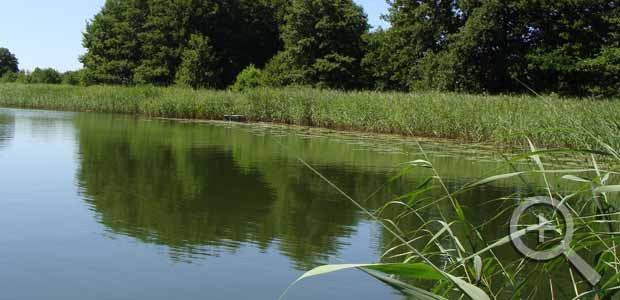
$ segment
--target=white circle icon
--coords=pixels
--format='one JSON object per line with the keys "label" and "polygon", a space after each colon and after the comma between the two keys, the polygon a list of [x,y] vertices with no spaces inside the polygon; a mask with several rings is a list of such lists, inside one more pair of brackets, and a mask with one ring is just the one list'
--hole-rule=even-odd
{"label": "white circle icon", "polygon": [[[601,280],[601,276],[580,256],[570,248],[570,244],[573,238],[574,226],[572,215],[566,206],[559,202],[547,197],[533,197],[525,200],[514,212],[511,219],[510,226],[511,239],[518,251],[528,258],[539,261],[546,261],[554,259],[562,255],[566,256],[571,263],[584,277],[590,284],[595,285]],[[548,231],[560,232],[559,226],[554,226],[554,222],[547,220],[542,216],[538,216],[538,224],[532,225],[527,225],[525,229],[519,230],[519,222],[524,213],[536,206],[546,206],[550,207],[563,218],[565,223],[562,242],[555,247],[541,251],[534,250],[527,246],[522,239],[528,232],[539,232],[539,242],[543,243],[545,238],[544,233]]]}

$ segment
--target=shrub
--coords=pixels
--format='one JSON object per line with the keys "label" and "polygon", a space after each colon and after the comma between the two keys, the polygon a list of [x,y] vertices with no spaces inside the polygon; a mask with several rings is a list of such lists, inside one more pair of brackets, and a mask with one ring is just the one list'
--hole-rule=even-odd
{"label": "shrub", "polygon": [[62,77],[60,73],[54,69],[50,68],[44,69],[36,68],[30,75],[29,83],[48,84],[60,84],[62,81]]}
{"label": "shrub", "polygon": [[255,65],[251,64],[246,68],[238,75],[235,83],[232,87],[232,91],[243,91],[249,89],[253,89],[263,85],[263,72],[255,67]]}
{"label": "shrub", "polygon": [[62,84],[71,85],[85,85],[84,73],[82,69],[77,71],[68,71],[62,74]]}
{"label": "shrub", "polygon": [[16,81],[17,79],[17,72],[5,72],[0,78],[0,83],[12,83]]}
{"label": "shrub", "polygon": [[15,82],[18,83],[24,84],[31,83],[31,73],[27,71],[19,71],[17,74]]}

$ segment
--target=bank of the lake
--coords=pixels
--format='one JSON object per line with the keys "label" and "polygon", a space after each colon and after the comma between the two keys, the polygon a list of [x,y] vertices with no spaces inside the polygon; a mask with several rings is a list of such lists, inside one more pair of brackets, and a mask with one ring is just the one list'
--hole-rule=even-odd
{"label": "bank of the lake", "polygon": [[620,102],[612,100],[563,98],[552,96],[537,97],[531,96],[496,96],[430,92],[408,93],[376,92],[348,92],[305,88],[259,89],[243,92],[196,90],[180,88],[100,86],[83,87],[55,85],[0,84],[0,106],[9,107],[132,114],[153,117],[220,120],[226,115],[243,115],[250,121],[270,122],[303,125],[333,129],[452,139],[469,142],[484,142],[508,145],[522,145],[528,136],[539,145],[581,147],[592,143],[583,132],[588,132],[603,139],[609,144],[618,145]]}

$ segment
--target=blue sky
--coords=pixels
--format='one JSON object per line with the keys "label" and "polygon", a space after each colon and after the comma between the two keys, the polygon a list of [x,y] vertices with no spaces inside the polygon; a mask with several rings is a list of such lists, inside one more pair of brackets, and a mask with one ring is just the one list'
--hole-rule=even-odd
{"label": "blue sky", "polygon": [[[82,66],[77,59],[84,51],[81,45],[82,33],[88,20],[100,10],[105,0],[7,0],[2,3],[0,11],[0,47],[6,47],[17,56],[20,64],[20,69],[32,70],[36,67],[52,67],[62,71],[78,69]],[[364,7],[369,16],[370,22],[373,26],[381,25],[385,27],[385,23],[380,20],[380,15],[385,13],[387,6],[384,0],[354,0]]]}

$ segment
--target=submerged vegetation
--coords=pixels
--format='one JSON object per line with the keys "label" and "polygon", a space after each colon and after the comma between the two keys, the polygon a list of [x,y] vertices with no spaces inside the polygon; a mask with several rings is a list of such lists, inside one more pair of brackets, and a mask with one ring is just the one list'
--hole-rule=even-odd
{"label": "submerged vegetation", "polygon": [[12,107],[131,114],[154,117],[221,120],[226,115],[236,114],[246,116],[250,121],[292,124],[336,129],[453,139],[471,142],[485,142],[512,145],[523,145],[524,137],[529,135],[538,145],[586,148],[595,142],[586,132],[603,140],[614,147],[620,145],[620,141],[617,133],[620,127],[617,117],[620,113],[620,103],[610,100],[575,99],[555,97],[511,96],[485,96],[432,92],[408,93],[386,92],[349,92],[303,88],[284,88],[280,89],[262,88],[247,90],[243,92],[183,89],[179,88],[95,86],[83,87],[60,85],[38,85],[0,84],[0,106]]}

